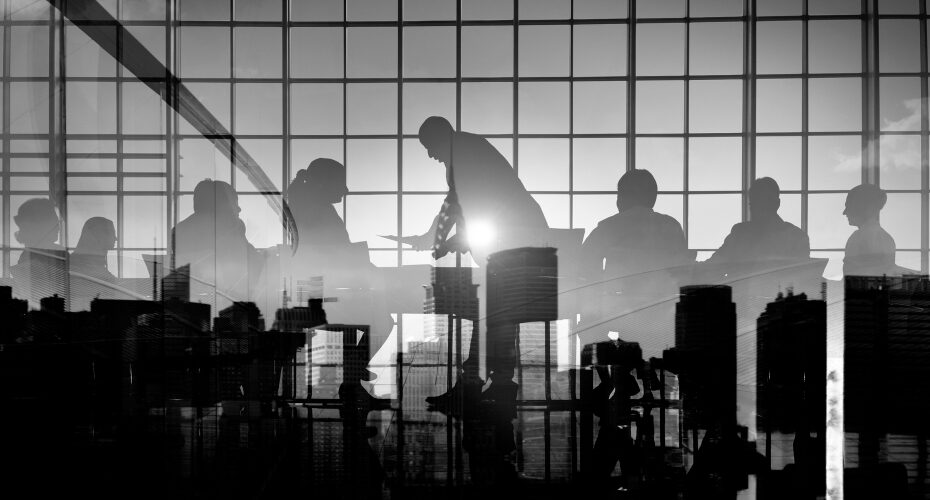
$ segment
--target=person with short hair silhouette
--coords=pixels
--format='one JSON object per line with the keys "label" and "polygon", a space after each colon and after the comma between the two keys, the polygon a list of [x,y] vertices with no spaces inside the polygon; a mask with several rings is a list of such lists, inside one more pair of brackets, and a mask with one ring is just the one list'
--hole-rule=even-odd
{"label": "person with short hair silhouette", "polygon": [[[470,252],[478,265],[483,266],[489,249],[500,250],[522,246],[526,236],[549,227],[538,203],[526,189],[509,163],[493,145],[480,135],[455,130],[445,118],[432,116],[424,121],[419,130],[419,140],[426,149],[430,157],[445,165],[449,191],[441,210],[426,233],[412,240],[410,244],[419,249],[433,248],[435,258],[440,257],[451,251]],[[454,226],[457,233],[450,238],[449,233]]]}
{"label": "person with short hair silhouette", "polygon": [[[672,323],[674,300],[669,300],[677,291],[677,280],[673,277],[681,267],[693,262],[694,253],[688,249],[684,232],[679,222],[672,217],[656,212],[653,208],[657,199],[658,189],[654,176],[648,170],[634,169],[623,174],[617,184],[617,214],[602,220],[586,239],[582,248],[582,275],[588,282],[590,299],[583,301],[590,314],[582,314],[587,324],[595,323],[594,330],[582,331],[581,338],[583,343],[607,340],[606,331],[616,328],[624,341],[638,342],[651,355],[660,355],[672,338],[663,339],[663,334],[674,331]],[[621,316],[614,318],[600,318],[603,313]],[[608,305],[602,299],[611,300]]]}
{"label": "person with short hair silhouette", "polygon": [[67,278],[68,256],[64,248],[57,243],[61,227],[59,218],[54,204],[48,198],[34,198],[26,201],[20,206],[13,220],[18,229],[13,236],[25,247],[16,264],[12,265],[10,271],[14,281],[14,289],[18,295],[28,299],[33,307],[38,306],[40,299],[57,295],[66,298],[68,286]]}
{"label": "person with short hair silhouette", "polygon": [[177,224],[172,230],[175,269],[190,264],[192,293],[202,294],[216,299],[219,310],[236,301],[244,300],[249,296],[253,283],[261,272],[262,265],[258,253],[245,237],[245,224],[239,217],[238,197],[231,185],[225,182],[206,179],[197,184],[194,191],[194,213]]}
{"label": "person with short hair silhouette", "polygon": [[887,200],[887,194],[877,186],[870,184],[862,184],[851,189],[848,193],[843,213],[847,218],[850,225],[858,227],[846,242],[843,269],[844,275],[873,275],[892,274],[896,273],[895,257],[896,245],[894,239],[880,226],[880,212]]}
{"label": "person with short hair silhouette", "polygon": [[749,191],[749,199],[750,217],[748,221],[735,224],[723,244],[706,262],[714,264],[724,264],[804,260],[809,258],[810,254],[809,238],[805,232],[796,226],[783,220],[778,214],[780,203],[780,188],[774,179],[767,177],[754,180]]}

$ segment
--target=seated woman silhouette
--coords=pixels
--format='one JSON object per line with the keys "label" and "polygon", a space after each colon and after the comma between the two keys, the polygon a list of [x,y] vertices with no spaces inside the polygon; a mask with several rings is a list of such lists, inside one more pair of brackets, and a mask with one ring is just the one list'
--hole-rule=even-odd
{"label": "seated woman silhouette", "polygon": [[847,240],[843,267],[844,275],[879,275],[900,272],[895,263],[896,245],[892,237],[880,226],[879,215],[887,200],[887,194],[877,186],[869,184],[860,184],[849,191],[844,212],[850,224],[858,228]]}
{"label": "seated woman silhouette", "polygon": [[298,250],[318,245],[339,246],[351,244],[344,222],[333,205],[342,201],[347,192],[345,167],[337,161],[326,158],[319,158],[312,161],[307,168],[298,171],[288,190],[288,201],[298,226],[298,233],[301,237]]}
{"label": "seated woman silhouette", "polygon": [[70,267],[72,306],[72,310],[83,310],[88,308],[89,302],[95,298],[114,298],[115,284],[117,280],[116,276],[109,271],[107,260],[108,254],[115,246],[117,240],[115,228],[112,221],[103,217],[92,217],[85,222],[80,238],[70,257]]}
{"label": "seated woman silhouette", "polygon": [[41,298],[57,295],[64,297],[67,287],[67,252],[57,243],[60,230],[60,221],[53,203],[49,199],[35,198],[22,203],[14,217],[14,221],[18,229],[15,233],[15,238],[25,247],[17,263],[11,266],[11,274],[14,280],[14,289],[17,295],[28,299],[36,306]]}

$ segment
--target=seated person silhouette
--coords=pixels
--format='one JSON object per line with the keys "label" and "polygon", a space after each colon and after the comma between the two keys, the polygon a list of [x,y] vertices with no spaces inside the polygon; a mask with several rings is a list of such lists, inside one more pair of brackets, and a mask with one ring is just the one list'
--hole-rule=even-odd
{"label": "seated person silhouette", "polygon": [[[586,239],[582,248],[582,274],[587,283],[584,303],[583,321],[592,327],[582,329],[581,337],[582,343],[605,341],[608,329],[618,331],[622,340],[640,343],[649,355],[661,355],[661,351],[668,347],[660,337],[674,331],[674,297],[678,290],[676,275],[681,267],[693,262],[694,253],[689,250],[682,227],[673,217],[653,211],[659,189],[654,178],[648,170],[633,169],[621,176],[617,186],[617,214],[601,221]],[[674,340],[669,336],[665,341],[670,343]]]}
{"label": "seated person silhouette", "polygon": [[306,169],[299,170],[288,188],[288,201],[297,224],[300,239],[298,248],[308,248],[312,246],[344,246],[352,245],[344,222],[334,207],[335,203],[340,203],[348,192],[345,167],[337,161],[326,158],[319,158],[312,161]]}
{"label": "seated person silhouette", "polygon": [[174,255],[174,268],[190,265],[192,297],[196,301],[216,302],[217,309],[225,308],[233,302],[247,300],[253,283],[261,273],[262,263],[256,250],[246,239],[244,222],[238,217],[240,210],[237,196],[231,185],[225,182],[206,179],[197,184],[194,191],[194,213],[177,224],[172,231]]}
{"label": "seated person silhouette", "polygon": [[750,221],[735,224],[722,245],[706,262],[713,264],[731,265],[743,263],[762,263],[774,261],[785,261],[804,260],[809,258],[810,250],[809,238],[805,232],[796,226],[783,220],[777,213],[780,206],[780,188],[774,179],[764,177],[755,180],[750,187],[749,196]]}
{"label": "seated person silhouette", "polygon": [[90,300],[97,298],[114,298],[114,285],[118,280],[108,269],[107,255],[114,247],[117,240],[115,228],[112,221],[103,217],[92,217],[85,222],[80,238],[70,257],[70,270],[72,291],[72,310],[86,310]]}
{"label": "seated person silhouette", "polygon": [[[426,233],[408,240],[417,249],[433,248],[436,259],[452,251],[469,252],[480,267],[485,264],[487,255],[495,251],[523,246],[537,233],[549,227],[538,203],[526,189],[509,163],[487,140],[479,135],[455,130],[445,118],[434,116],[425,119],[419,130],[419,140],[430,156],[445,166],[447,183],[449,190],[443,206]],[[450,239],[449,234],[454,226],[457,232]],[[469,227],[473,235],[468,236]]]}
{"label": "seated person silhouette", "polygon": [[847,240],[843,268],[844,275],[874,276],[888,274],[899,274],[906,270],[895,265],[896,244],[892,237],[880,226],[879,215],[887,200],[887,194],[877,186],[869,184],[862,184],[850,190],[847,196],[845,209],[843,213],[847,217],[849,224],[858,227]]}
{"label": "seated person silhouette", "polygon": [[60,230],[60,221],[53,203],[49,199],[36,198],[25,201],[20,207],[13,219],[18,229],[14,236],[25,247],[17,262],[10,269],[13,280],[13,288],[17,295],[30,301],[31,307],[38,307],[40,299],[57,295],[61,297],[67,297],[68,282],[67,275],[68,264],[67,251],[57,243]]}

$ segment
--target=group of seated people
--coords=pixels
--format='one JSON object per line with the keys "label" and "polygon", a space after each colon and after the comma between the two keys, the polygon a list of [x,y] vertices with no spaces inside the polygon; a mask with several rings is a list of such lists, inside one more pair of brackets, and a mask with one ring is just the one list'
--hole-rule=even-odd
{"label": "group of seated people", "polygon": [[[168,269],[189,265],[193,300],[215,301],[217,310],[234,301],[253,301],[264,296],[266,305],[279,304],[282,281],[329,275],[348,287],[371,288],[365,271],[371,268],[365,244],[353,243],[335,207],[347,193],[345,167],[335,160],[319,158],[297,173],[287,190],[287,200],[295,220],[299,238],[296,250],[284,246],[258,251],[247,239],[235,190],[226,181],[204,180],[195,186],[193,213],[175,226],[171,232],[172,252]],[[429,155],[445,165],[449,193],[431,228],[423,235],[399,239],[419,250],[431,250],[437,258],[451,251],[470,254],[481,267],[489,251],[471,244],[466,232],[492,222],[498,249],[534,245],[550,229],[539,206],[501,154],[481,136],[454,130],[445,119],[431,116],[420,129],[420,139]],[[689,249],[680,222],[653,209],[659,189],[653,176],[646,170],[634,169],[622,174],[617,186],[617,213],[601,221],[589,234],[577,254],[577,275],[594,295],[621,287],[630,307],[636,307],[636,297],[652,298],[694,279],[695,252]],[[85,222],[78,242],[69,256],[58,242],[61,225],[53,202],[37,198],[23,202],[14,218],[18,230],[15,236],[25,249],[10,270],[15,283],[31,283],[33,300],[46,290],[36,290],[37,269],[49,261],[67,262],[69,274],[97,297],[120,288],[106,258],[117,242],[113,221],[95,216]],[[771,177],[754,180],[749,191],[749,220],[734,225],[720,248],[702,264],[705,274],[725,276],[751,269],[755,264],[809,260],[810,248],[807,233],[778,216],[780,189]],[[879,223],[879,213],[888,198],[879,187],[865,183],[850,190],[844,213],[857,229],[847,241],[843,270],[846,275],[899,274],[905,270],[895,265],[895,242]],[[594,317],[601,305],[595,300],[582,301]],[[81,286],[72,285],[71,293],[80,292]]]}

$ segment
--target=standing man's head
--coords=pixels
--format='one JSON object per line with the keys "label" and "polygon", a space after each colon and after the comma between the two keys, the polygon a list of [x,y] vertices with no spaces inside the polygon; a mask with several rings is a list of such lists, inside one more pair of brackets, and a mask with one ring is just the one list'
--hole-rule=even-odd
{"label": "standing man's head", "polygon": [[427,150],[430,157],[448,166],[452,158],[452,146],[454,130],[451,124],[445,118],[437,116],[431,116],[424,121],[419,130],[419,139],[421,143]]}
{"label": "standing man's head", "polygon": [[851,189],[847,196],[845,209],[843,214],[846,215],[850,225],[859,227],[871,221],[878,222],[880,210],[882,209],[887,201],[887,195],[883,190],[876,186],[871,184],[862,184]]}
{"label": "standing man's head", "polygon": [[653,176],[649,171],[640,169],[633,169],[623,174],[620,179],[617,186],[617,207],[620,212],[636,207],[653,208],[657,198],[657,183]]}
{"label": "standing man's head", "polygon": [[775,216],[780,206],[780,189],[776,181],[769,177],[763,177],[753,181],[749,191],[750,219],[758,219]]}
{"label": "standing man's head", "polygon": [[14,220],[18,228],[15,234],[16,239],[26,247],[35,248],[53,248],[59,236],[60,222],[53,203],[49,199],[35,198],[26,201],[19,208]]}

